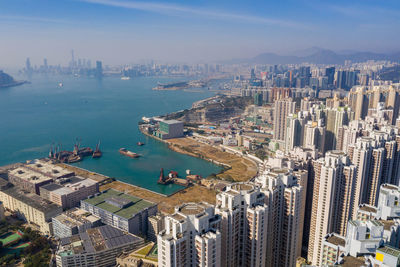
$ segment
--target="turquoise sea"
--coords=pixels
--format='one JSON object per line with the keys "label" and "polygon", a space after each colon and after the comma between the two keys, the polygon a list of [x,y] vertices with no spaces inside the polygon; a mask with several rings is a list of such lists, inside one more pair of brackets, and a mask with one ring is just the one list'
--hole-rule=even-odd
{"label": "turquoise sea", "polygon": [[[101,80],[91,78],[60,76],[34,76],[29,84],[0,90],[0,166],[47,156],[52,143],[61,143],[64,150],[72,150],[74,142],[78,138],[83,146],[95,147],[100,139],[103,157],[99,159],[85,158],[83,162],[76,163],[77,166],[112,177],[125,182],[165,194],[170,194],[181,188],[177,185],[159,186],[156,182],[162,167],[166,172],[173,169],[184,177],[187,169],[204,177],[220,171],[220,167],[206,161],[171,151],[165,144],[143,135],[138,129],[137,123],[144,116],[153,116],[189,108],[193,102],[214,95],[210,91],[197,89],[192,92],[182,91],[154,91],[150,89],[158,83],[182,79],[176,78],[144,77],[125,80],[114,77],[106,77]],[[118,151],[122,147],[141,154],[141,158],[133,159],[120,155]],[[140,147],[135,144],[140,141],[146,144]],[[57,86],[62,81],[63,87]]]}

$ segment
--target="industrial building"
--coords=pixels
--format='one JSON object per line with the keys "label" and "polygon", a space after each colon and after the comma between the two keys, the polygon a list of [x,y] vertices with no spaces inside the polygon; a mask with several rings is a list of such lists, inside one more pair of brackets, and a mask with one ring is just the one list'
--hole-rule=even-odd
{"label": "industrial building", "polygon": [[91,214],[91,213],[84,210],[78,208],[74,208],[65,212],[61,214],[56,217],[52,218],[54,235],[60,238],[68,237],[77,234],[84,232],[88,229],[96,227],[102,225],[100,218]]}
{"label": "industrial building", "polygon": [[99,185],[96,181],[76,176],[70,177],[57,179],[54,183],[50,183],[40,187],[39,191],[42,197],[51,201],[62,207],[64,209],[66,209],[79,206],[81,200],[85,199],[89,196],[93,195],[99,192]]}
{"label": "industrial building", "polygon": [[135,234],[141,234],[145,235],[147,233],[148,217],[157,214],[157,204],[152,203],[144,200],[118,191],[113,189],[109,189],[107,190],[81,201],[81,208],[92,213],[93,214],[100,217],[103,223],[113,226],[127,232]]}
{"label": "industrial building", "polygon": [[2,201],[5,208],[11,211],[16,213],[18,217],[26,221],[31,224],[35,225],[43,234],[52,235],[52,227],[51,222],[52,218],[62,213],[62,208],[59,206],[47,200],[42,198],[34,193],[26,191],[20,188],[16,187],[11,187],[0,191],[0,201]]}
{"label": "industrial building", "polygon": [[93,266],[99,267],[116,265],[116,259],[119,254],[132,251],[136,248],[144,243],[143,239],[115,228],[108,225],[86,230],[86,232],[60,239],[60,244],[56,253],[56,259],[57,267]]}
{"label": "industrial building", "polygon": [[164,140],[165,139],[178,138],[183,137],[183,123],[182,121],[174,120],[165,120],[159,122],[159,128],[158,130],[154,132],[154,135],[159,138]]}

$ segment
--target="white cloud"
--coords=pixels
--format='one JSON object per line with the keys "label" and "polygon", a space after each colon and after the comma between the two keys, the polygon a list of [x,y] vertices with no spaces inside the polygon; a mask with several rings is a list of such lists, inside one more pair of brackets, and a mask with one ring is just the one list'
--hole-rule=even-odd
{"label": "white cloud", "polygon": [[233,13],[222,12],[215,10],[188,7],[179,5],[150,2],[127,1],[109,0],[81,0],[81,1],[90,3],[123,8],[129,9],[133,9],[164,14],[172,16],[185,16],[192,15],[220,20],[243,21],[252,23],[273,25],[291,28],[302,29],[310,29],[310,26],[294,21],[270,18],[248,15]]}

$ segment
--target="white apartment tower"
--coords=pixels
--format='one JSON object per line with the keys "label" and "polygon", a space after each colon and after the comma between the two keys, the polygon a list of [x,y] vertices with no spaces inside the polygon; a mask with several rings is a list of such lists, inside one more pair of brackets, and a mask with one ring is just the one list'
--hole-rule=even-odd
{"label": "white apartment tower", "polygon": [[282,99],[275,101],[274,112],[274,139],[282,141],[285,141],[286,131],[286,120],[288,115],[294,113],[295,113],[295,102],[293,102],[291,98],[286,98],[288,99]]}
{"label": "white apartment tower", "polygon": [[305,205],[305,190],[307,189],[300,185],[299,179],[288,169],[273,168],[267,171],[257,179],[262,185],[262,190],[265,194],[265,202],[269,208],[267,255],[266,254],[267,266],[296,266],[296,260],[301,254],[304,219]]}
{"label": "white apartment tower", "polygon": [[221,234],[218,229],[220,221],[220,217],[214,213],[214,206],[207,203],[187,203],[175,208],[175,213],[165,217],[165,230],[161,231],[157,236],[158,252],[158,265],[163,267],[172,266],[180,267],[193,266],[220,266],[221,254]]}
{"label": "white apartment tower", "polygon": [[314,173],[315,175],[314,180],[310,227],[308,260],[317,265],[321,263],[321,254],[322,241],[327,233],[335,232],[343,235],[346,231],[346,227],[353,210],[357,208],[357,205],[354,205],[354,182],[356,177],[357,169],[354,165],[351,165],[350,161],[346,154],[341,151],[327,151],[325,158],[321,158],[313,162]]}
{"label": "white apartment tower", "polygon": [[225,191],[218,194],[215,212],[221,216],[221,224],[220,229],[222,238],[221,259],[221,266],[227,267],[234,266],[251,266],[260,267],[265,266],[266,257],[265,253],[266,249],[267,239],[268,207],[264,203],[264,195],[257,186],[249,183],[238,183],[227,186]]}

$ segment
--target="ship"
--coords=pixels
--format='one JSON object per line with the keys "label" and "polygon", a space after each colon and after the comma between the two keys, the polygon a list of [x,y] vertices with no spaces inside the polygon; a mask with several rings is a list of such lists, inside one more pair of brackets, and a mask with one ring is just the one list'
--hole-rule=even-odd
{"label": "ship", "polygon": [[130,77],[124,76],[123,77],[122,75],[121,80],[130,80]]}
{"label": "ship", "polygon": [[68,164],[69,163],[73,163],[78,162],[82,160],[82,157],[79,155],[71,154],[73,155],[69,155],[66,160]]}
{"label": "ship", "polygon": [[119,151],[119,153],[128,157],[135,158],[141,157],[140,156],[140,155],[131,151],[130,151],[125,148],[120,148]]}
{"label": "ship", "polygon": [[141,142],[137,142],[138,147],[139,146],[143,146],[145,144]]}
{"label": "ship", "polygon": [[96,146],[96,148],[92,155],[92,158],[100,158],[102,156],[102,152],[100,150],[100,140],[99,142]]}

